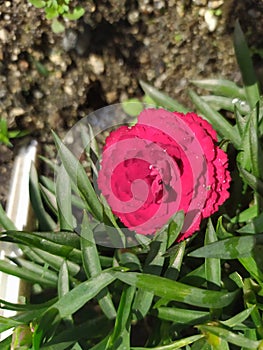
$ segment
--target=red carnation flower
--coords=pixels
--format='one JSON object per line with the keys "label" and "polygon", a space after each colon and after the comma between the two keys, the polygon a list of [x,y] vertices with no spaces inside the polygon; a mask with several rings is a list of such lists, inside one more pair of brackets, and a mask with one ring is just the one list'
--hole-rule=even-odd
{"label": "red carnation flower", "polygon": [[178,240],[185,239],[199,229],[201,220],[217,211],[219,206],[229,197],[228,191],[230,179],[230,175],[227,169],[227,155],[216,145],[217,139],[216,133],[208,122],[193,113],[184,114],[176,112],[170,112],[163,109],[146,109],[139,115],[137,124],[131,127],[123,126],[112,132],[106,140],[102,156],[101,167],[98,178],[98,186],[113,211],[128,228],[140,234],[152,234],[163,227],[178,210],[185,210],[185,223]]}

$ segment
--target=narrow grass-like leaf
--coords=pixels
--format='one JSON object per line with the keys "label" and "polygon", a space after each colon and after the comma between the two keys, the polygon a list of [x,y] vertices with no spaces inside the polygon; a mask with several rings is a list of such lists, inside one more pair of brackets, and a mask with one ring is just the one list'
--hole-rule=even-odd
{"label": "narrow grass-like leaf", "polygon": [[[93,277],[99,275],[102,271],[100,263],[98,251],[96,245],[94,238],[92,229],[91,229],[87,214],[84,213],[81,231],[81,245],[83,264],[87,277]],[[103,289],[98,296],[98,300],[102,310],[109,319],[112,319],[116,317],[116,313],[108,288]]]}
{"label": "narrow grass-like leaf", "polygon": [[39,227],[40,225],[41,230],[47,230],[47,231],[55,229],[56,225],[56,224],[51,217],[46,211],[43,205],[43,203],[41,197],[37,173],[34,165],[32,162],[30,173],[29,190],[30,194],[30,198],[34,212],[39,222]]}
{"label": "narrow grass-like leaf", "polygon": [[[221,280],[221,270],[220,259],[218,258],[206,258],[205,261],[205,265],[206,281],[207,279],[209,289],[213,289],[217,290],[220,288]],[[211,219],[208,220],[208,221],[206,233],[205,238],[205,245],[207,245],[214,242],[217,242],[217,238]]]}
{"label": "narrow grass-like leaf", "polygon": [[40,319],[39,323],[36,328],[33,334],[32,341],[33,339],[33,349],[35,350],[39,350],[43,339],[45,335],[49,329],[54,327],[54,323],[57,323],[58,314],[58,310],[54,308],[49,308],[45,313]]}
{"label": "narrow grass-like leaf", "polygon": [[114,328],[113,332],[109,338],[107,345],[105,349],[108,350],[115,350],[130,349],[130,339],[131,317],[131,307],[133,300],[135,292],[135,286],[126,286],[123,290],[118,309]]}
{"label": "narrow grass-like leaf", "polygon": [[253,306],[249,308],[244,310],[238,314],[225,321],[220,321],[220,323],[221,323],[225,326],[232,328],[242,323],[250,316],[252,311],[253,311],[254,307],[255,306]]}
{"label": "narrow grass-like leaf", "polygon": [[122,273],[118,272],[117,275],[119,279],[126,283],[151,292],[160,297],[162,297],[168,300],[172,300],[200,307],[209,308],[211,307],[216,308],[222,308],[230,304],[234,299],[237,293],[235,292],[225,292],[205,290],[170,280],[166,278],[152,275],[136,273],[137,272],[128,272]]}
{"label": "narrow grass-like leaf", "polygon": [[242,76],[243,81],[245,88],[246,96],[251,109],[255,107],[256,103],[260,100],[260,96],[258,84],[251,57],[250,56],[250,52],[246,42],[246,40],[243,32],[238,21],[236,21],[234,32],[234,44],[235,52],[237,60]]}
{"label": "narrow grass-like leaf", "polygon": [[192,80],[191,83],[198,87],[205,89],[209,91],[214,95],[219,95],[224,96],[230,98],[237,98],[244,99],[246,96],[244,89],[239,87],[233,82],[229,80],[223,79],[204,79],[200,80]]}
{"label": "narrow grass-like leaf", "polygon": [[0,316],[0,332],[2,332],[6,330],[20,325],[24,323],[23,322],[14,320],[15,319],[9,318],[8,318]]}
{"label": "narrow grass-like leaf", "polygon": [[[263,213],[262,213],[255,218],[251,220],[250,221],[248,224],[242,227],[237,231],[240,233],[249,233],[251,234],[262,233],[263,221]],[[255,207],[257,206],[253,206],[253,208]]]}
{"label": "narrow grass-like leaf", "polygon": [[169,278],[173,280],[177,280],[181,267],[182,264],[185,251],[186,244],[184,240],[174,247],[178,248],[173,250],[171,254],[169,252],[169,265],[165,273],[165,277]]}
{"label": "narrow grass-like leaf", "polygon": [[0,226],[6,230],[16,230],[16,228],[13,222],[8,217],[1,204],[0,202]]}
{"label": "narrow grass-like leaf", "polygon": [[[64,350],[76,342],[88,336],[89,339],[97,338],[105,333],[109,329],[110,323],[105,317],[99,317],[85,322],[76,326],[63,330],[56,335],[48,342],[42,345],[41,349],[50,350]],[[105,350],[105,346],[104,349]]]}
{"label": "narrow grass-like leaf", "polygon": [[[240,263],[244,266],[244,267],[257,282],[263,287],[263,273],[261,270],[262,262],[261,255],[262,257],[261,246],[257,255],[254,251],[254,256],[253,258],[252,254],[246,257],[239,258]],[[256,260],[256,259],[260,261],[258,263]]]}
{"label": "narrow grass-like leaf", "polygon": [[[212,108],[216,110],[216,111],[223,110],[234,112],[237,108],[235,103],[233,103],[233,99],[231,98],[221,96],[209,95],[205,95],[201,97],[205,102],[209,104]],[[242,102],[244,103],[239,103],[238,109],[241,114],[243,115],[249,113],[250,109],[248,105],[243,101]]]}
{"label": "narrow grass-like leaf", "polygon": [[24,268],[39,275],[40,277],[43,276],[46,278],[44,279],[48,279],[53,282],[56,283],[58,278],[57,274],[53,271],[50,270],[44,266],[42,266],[31,261],[25,260],[27,259],[22,258],[18,257],[20,258],[10,258],[10,260],[14,261],[16,264],[22,268]]}
{"label": "narrow grass-like leaf", "polygon": [[243,178],[250,187],[263,197],[263,181],[262,181],[252,174],[248,172],[248,171],[241,167],[239,167],[239,170]]}
{"label": "narrow grass-like leaf", "polygon": [[151,350],[149,349],[158,350],[172,350],[181,349],[189,344],[191,344],[195,342],[204,337],[204,335],[195,335],[179,340],[167,345],[159,346],[151,348],[139,347],[132,347],[131,350]]}
{"label": "narrow grass-like leaf", "polygon": [[187,325],[193,325],[197,323],[208,321],[210,318],[210,314],[209,312],[194,310],[186,309],[182,309],[174,307],[161,307],[157,309],[158,315],[159,318],[176,323]]}
{"label": "narrow grass-like leaf", "polygon": [[6,261],[1,260],[0,263],[0,271],[15,276],[32,283],[37,283],[42,284],[48,287],[56,287],[56,282],[48,278],[46,278],[45,274],[41,275],[37,274],[39,273],[34,272],[22,267],[19,267],[13,264],[11,264]]}
{"label": "narrow grass-like leaf", "polygon": [[22,321],[23,323],[25,312],[30,312],[34,313],[35,311],[40,314],[43,310],[45,310],[50,307],[55,303],[57,299],[56,298],[48,301],[44,303],[38,304],[17,304],[9,302],[5,300],[0,299],[0,308],[15,311],[17,311],[22,312],[12,317],[12,318],[18,321]]}
{"label": "narrow grass-like leaf", "polygon": [[239,346],[243,346],[248,348],[251,350],[257,350],[260,344],[260,341],[257,341],[251,340],[240,334],[237,334],[226,329],[221,327],[209,325],[201,325],[197,327],[199,329],[206,334],[209,333],[213,334],[227,341],[232,344]]}
{"label": "narrow grass-like leaf", "polygon": [[[249,221],[253,219],[257,216],[258,212],[258,209],[256,205],[254,205],[250,207],[239,213],[235,217],[231,218],[231,223],[243,223]],[[263,214],[262,216],[262,225],[263,223]],[[255,233],[253,230],[252,233]]]}
{"label": "narrow grass-like leaf", "polygon": [[57,174],[56,183],[56,196],[59,218],[60,229],[63,231],[73,231],[73,219],[72,215],[71,192],[71,188],[69,175],[67,173],[63,165],[61,166],[60,166]]}
{"label": "narrow grass-like leaf", "polygon": [[[42,250],[35,248],[31,248],[35,254],[39,257],[47,264],[51,266],[54,270],[59,271],[60,271],[61,266],[65,260],[63,257],[57,256],[53,254],[51,254],[43,250]],[[69,260],[67,260],[67,265],[70,276],[74,276],[78,274],[80,270],[80,268],[79,264],[77,264]]]}
{"label": "narrow grass-like leaf", "polygon": [[69,293],[69,273],[66,261],[62,261],[64,262],[61,265],[61,266],[58,277],[58,297],[60,298],[64,296],[68,291]]}
{"label": "narrow grass-like leaf", "polygon": [[53,135],[59,155],[64,166],[67,172],[71,179],[77,186],[82,196],[84,201],[87,203],[88,207],[87,209],[91,211],[95,218],[102,222],[103,220],[103,213],[102,206],[98,198],[84,169],[79,162],[75,157],[61,141],[53,131]]}
{"label": "narrow grass-like leaf", "polygon": [[[150,248],[150,252],[148,253],[143,271],[144,273],[148,273],[154,275],[160,275],[162,271],[163,266],[165,259],[164,254],[166,250],[167,244],[167,231],[162,231],[151,244]],[[151,290],[138,290],[135,296],[133,305],[134,315],[135,319],[140,319],[145,317],[151,306],[154,294]]]}
{"label": "narrow grass-like leaf", "polygon": [[236,122],[237,127],[240,135],[243,137],[244,131],[248,122],[248,118],[249,119],[247,114],[243,116],[237,105],[238,104],[234,104],[234,114]]}
{"label": "narrow grass-like leaf", "polygon": [[62,297],[56,303],[51,306],[57,308],[60,314],[61,318],[63,318],[73,314],[83,306],[90,300],[98,295],[100,291],[111,283],[116,279],[116,271],[112,270],[102,271],[98,276],[94,277],[87,281],[83,282],[70,291]]}
{"label": "narrow grass-like leaf", "polygon": [[167,95],[161,92],[152,86],[148,84],[143,81],[139,81],[142,88],[146,95],[150,96],[150,98],[154,100],[158,105],[168,109],[174,111],[185,113],[189,110],[184,106],[178,102]]}
{"label": "narrow grass-like leaf", "polygon": [[58,213],[56,200],[56,196],[52,193],[45,187],[40,183],[39,186],[40,192],[44,202],[44,205],[46,205],[48,209],[52,212],[53,216],[55,216],[56,220],[58,217]]}
{"label": "narrow grass-like leaf", "polygon": [[211,107],[200,97],[197,94],[190,90],[189,93],[190,96],[197,108],[202,114],[213,126],[218,133],[223,137],[230,140],[232,142],[236,149],[239,149],[241,145],[241,140],[240,136],[238,132],[221,114],[216,111]]}
{"label": "narrow grass-like leaf", "polygon": [[184,222],[184,212],[182,211],[178,211],[172,218],[170,221],[168,228],[168,234],[167,245],[167,249],[173,244],[179,235],[183,226]]}
{"label": "narrow grass-like leaf", "polygon": [[9,231],[5,233],[7,234],[1,237],[1,240],[6,241],[21,243],[44,250],[50,253],[67,258],[77,263],[81,263],[81,251],[70,246],[58,244],[51,241],[43,237],[30,233],[23,231]]}
{"label": "narrow grass-like leaf", "polygon": [[262,244],[263,240],[263,234],[258,234],[260,235],[236,237],[229,238],[224,240],[209,244],[194,251],[188,255],[194,257],[210,258],[231,259],[235,259],[241,257],[246,257],[250,255],[257,244]]}

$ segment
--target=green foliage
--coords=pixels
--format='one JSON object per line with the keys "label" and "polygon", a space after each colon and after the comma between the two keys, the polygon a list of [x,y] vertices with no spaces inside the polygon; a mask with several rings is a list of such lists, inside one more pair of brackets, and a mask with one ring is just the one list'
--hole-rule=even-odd
{"label": "green foliage", "polygon": [[[198,111],[212,124],[220,136],[222,145],[231,143],[230,160],[233,180],[230,199],[217,215],[208,219],[196,237],[174,244],[184,223],[184,212],[177,212],[162,230],[156,234],[152,241],[143,236],[137,237],[138,245],[124,249],[105,248],[96,244],[96,235],[101,224],[108,225],[108,237],[111,237],[111,226],[117,241],[122,242],[117,222],[110,210],[94,190],[92,181],[86,170],[54,133],[54,139],[63,165],[59,168],[43,158],[56,174],[55,184],[44,176],[38,177],[35,168],[31,168],[30,190],[32,205],[39,225],[35,232],[18,232],[0,205],[0,224],[5,231],[0,234],[0,242],[19,244],[25,256],[0,262],[0,270],[28,281],[43,292],[44,297],[36,302],[31,301],[24,304],[13,304],[0,299],[0,308],[20,311],[14,317],[0,319],[0,332],[15,327],[14,336],[0,342],[0,349],[7,349],[12,346],[26,344],[28,349],[42,349],[143,350],[147,349],[166,350],[182,349],[187,350],[208,350],[263,349],[263,268],[262,250],[263,246],[263,223],[262,118],[263,106],[258,94],[254,75],[250,86],[251,67],[242,62],[249,62],[241,55],[248,54],[242,36],[234,42],[244,83],[244,88],[226,80],[192,81],[198,87],[209,91],[211,98],[198,96],[191,90],[190,95]],[[166,95],[147,84],[141,83],[147,95],[142,101],[136,100],[131,110],[129,103],[122,105],[133,117],[145,103],[186,112],[186,108]],[[74,233],[75,221],[75,207],[83,211],[81,234]],[[97,173],[91,156],[99,153],[94,144],[85,150],[90,168]],[[85,145],[89,136],[83,131],[82,138]],[[225,111],[232,115],[231,122],[226,120]],[[240,35],[240,28],[237,23],[236,35]]]}
{"label": "green foliage", "polygon": [[64,25],[57,19],[62,18],[70,20],[76,20],[84,15],[84,10],[81,6],[76,6],[71,9],[70,4],[71,0],[27,0],[37,8],[41,9],[43,8],[45,12],[46,19],[52,20],[52,30],[57,33],[64,31]]}
{"label": "green foliage", "polygon": [[3,118],[0,118],[0,143],[4,144],[8,146],[12,146],[12,144],[10,140],[13,139],[20,138],[28,134],[28,132],[27,131],[13,130],[9,130],[7,120]]}

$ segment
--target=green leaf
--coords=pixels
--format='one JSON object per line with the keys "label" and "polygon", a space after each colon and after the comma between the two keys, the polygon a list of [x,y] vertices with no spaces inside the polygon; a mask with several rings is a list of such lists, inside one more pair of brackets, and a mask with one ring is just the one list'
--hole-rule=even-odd
{"label": "green leaf", "polygon": [[263,197],[263,181],[262,181],[252,174],[243,168],[239,166],[239,169],[240,173],[247,184],[261,196]]}
{"label": "green leaf", "polygon": [[52,21],[51,26],[52,31],[57,34],[62,33],[64,32],[65,28],[65,27],[61,22],[56,19],[58,18],[54,18]]}
{"label": "green leaf", "polygon": [[258,235],[251,236],[234,237],[230,238],[220,241],[209,244],[203,247],[197,249],[188,255],[192,257],[205,258],[233,259],[241,257],[246,257],[252,254],[254,249],[257,244],[262,244],[263,240],[263,233]]}
{"label": "green leaf", "polygon": [[32,339],[33,341],[33,349],[35,350],[39,350],[42,343],[42,341],[44,337],[50,328],[54,328],[54,324],[57,323],[58,314],[58,310],[54,308],[51,308],[46,311],[44,315],[41,316],[39,323],[34,331]]}
{"label": "green leaf", "polygon": [[160,297],[162,297],[169,301],[172,300],[200,307],[209,308],[222,308],[230,304],[234,299],[236,295],[236,292],[224,292],[205,290],[187,285],[179,282],[176,282],[166,278],[152,275],[136,273],[137,272],[128,272],[122,273],[120,272],[116,274],[120,280],[126,283],[151,292]]}
{"label": "green leaf", "polygon": [[182,309],[174,307],[161,307],[157,309],[158,315],[159,318],[176,323],[185,325],[193,325],[197,323],[208,321],[210,318],[210,314],[209,312],[194,310],[186,309]]}
{"label": "green leaf", "polygon": [[246,96],[243,88],[238,87],[234,82],[228,80],[222,79],[204,79],[200,80],[192,80],[191,83],[192,83],[198,87],[208,90],[214,95],[219,95],[224,96],[230,98],[237,98],[244,99]]}
{"label": "green leaf", "polygon": [[59,299],[56,303],[52,305],[52,308],[56,308],[59,312],[62,319],[63,318],[69,316],[76,312],[90,300],[98,295],[100,291],[113,282],[116,278],[116,271],[112,270],[106,270],[102,272],[98,276],[94,277],[87,281],[83,282],[70,291]]}
{"label": "green leaf", "polygon": [[16,228],[13,222],[8,217],[1,204],[0,202],[0,225],[6,230],[16,230]]}
{"label": "green leaf", "polygon": [[[157,236],[150,246],[150,250],[147,256],[144,268],[142,272],[154,275],[160,275],[162,271],[165,260],[164,254],[166,250],[167,242],[167,232],[163,231]],[[134,301],[133,306],[134,314],[134,318],[138,320],[144,318],[151,306],[154,294],[151,290],[142,290],[137,291]]]}
{"label": "green leaf", "polygon": [[[61,331],[56,335],[52,337],[52,339],[46,343],[42,345],[41,349],[50,350],[64,350],[76,342],[86,337],[87,333],[89,335],[89,339],[97,338],[106,332],[109,328],[110,324],[105,317],[99,317],[94,319],[90,320],[78,325],[67,328]],[[104,349],[105,350],[105,346]]]}
{"label": "green leaf", "polygon": [[125,287],[123,290],[119,304],[114,328],[113,332],[109,338],[108,342],[105,349],[108,350],[115,350],[130,349],[130,339],[131,317],[131,307],[133,300],[135,292],[135,287],[133,286]]}
{"label": "green leaf", "polygon": [[[208,283],[209,288],[212,289],[218,290],[220,288],[221,280],[221,270],[220,259],[218,258],[206,258],[205,261],[205,269],[206,279]],[[209,245],[210,243],[217,242],[217,238],[211,219],[208,220],[208,221],[206,233],[205,238],[205,246]]]}
{"label": "green leaf", "polygon": [[99,222],[103,222],[103,213],[102,206],[96,194],[84,169],[79,162],[75,157],[61,141],[53,131],[53,135],[59,155],[64,166],[67,172],[71,179],[77,186],[85,202],[88,204],[87,209],[92,211],[91,212],[94,216]]}
{"label": "green leaf", "polygon": [[189,110],[188,109],[175,100],[171,98],[165,94],[161,92],[152,86],[140,80],[140,84],[142,88],[146,95],[147,95],[152,99],[160,106],[168,109],[169,110],[185,113]]}
{"label": "green leaf", "polygon": [[251,350],[255,349],[256,350],[257,350],[260,344],[260,341],[257,341],[251,340],[247,338],[240,334],[237,334],[228,330],[227,329],[215,326],[203,325],[198,326],[199,331],[200,329],[204,334],[209,333],[217,336],[227,341],[232,344],[234,344],[238,346],[243,346],[248,348]]}
{"label": "green leaf", "polygon": [[28,269],[11,264],[6,261],[1,260],[0,263],[0,271],[5,272],[3,273],[9,274],[15,276],[32,283],[37,283],[42,284],[48,287],[56,287],[56,282],[55,282],[49,278],[46,277],[44,272],[41,276],[39,273],[29,270]]}
{"label": "green leaf", "polygon": [[136,117],[143,111],[144,107],[142,103],[139,99],[135,98],[133,98],[122,102],[122,108],[126,114],[130,115],[128,116]]}
{"label": "green leaf", "polygon": [[244,310],[238,314],[232,317],[225,321],[221,321],[219,322],[225,326],[232,328],[244,322],[251,314],[251,313],[255,307],[253,306],[249,308]]}
{"label": "green leaf", "polygon": [[[260,215],[255,218],[251,220],[250,221],[249,223],[242,227],[237,231],[240,233],[244,233],[255,234],[260,233],[262,232],[263,222],[263,213],[260,214]],[[254,208],[255,206],[251,207]]]}
{"label": "green leaf", "polygon": [[72,13],[65,13],[64,12],[63,17],[70,20],[76,20],[83,16],[85,12],[84,8],[78,6],[76,7],[75,7]]}
{"label": "green leaf", "polygon": [[30,173],[29,190],[31,203],[35,214],[39,222],[39,227],[40,225],[41,230],[47,230],[47,231],[51,230],[51,231],[55,229],[56,225],[56,224],[50,216],[46,211],[43,205],[43,203],[41,197],[37,173],[34,165],[32,162]]}
{"label": "green leaf", "polygon": [[[43,261],[47,264],[51,266],[54,270],[59,271],[62,265],[65,260],[63,257],[58,256],[49,253],[44,250],[39,249],[35,248],[31,248],[34,253]],[[70,276],[76,276],[80,271],[80,266],[77,264],[69,260],[67,260],[67,266]]]}
{"label": "green leaf", "polygon": [[[96,245],[93,234],[88,217],[86,213],[84,213],[81,231],[81,243],[82,257],[84,269],[88,278],[91,277],[98,276],[102,271],[100,263],[98,251]],[[116,313],[108,288],[104,288],[97,297],[102,310],[109,319],[112,319],[116,317]]]}
{"label": "green leaf", "polygon": [[58,281],[58,295],[59,299],[63,297],[68,291],[69,293],[69,273],[67,265],[67,262],[64,260],[62,264],[59,272]]}
{"label": "green leaf", "polygon": [[192,335],[194,336],[187,337],[183,339],[178,340],[172,343],[167,345],[159,346],[151,348],[137,347],[132,347],[131,350],[151,350],[149,349],[158,350],[172,350],[181,349],[189,344],[191,344],[195,342],[204,337],[204,335]]}
{"label": "green leaf", "polygon": [[211,95],[205,96],[207,95],[203,96],[202,95],[202,99],[211,106],[211,107],[217,111],[221,110],[225,110],[233,112],[238,109],[238,110],[241,114],[245,114],[249,113],[250,109],[248,105],[247,105],[243,100],[241,104],[240,101],[237,108],[237,103],[233,103],[234,100],[231,98],[220,96]]}
{"label": "green leaf", "polygon": [[63,165],[61,166],[60,166],[57,174],[56,183],[56,196],[58,212],[59,217],[60,229],[63,231],[73,231],[73,218],[72,214],[71,195],[71,190],[70,179]]}
{"label": "green leaf", "polygon": [[254,70],[252,60],[250,56],[250,52],[246,42],[246,40],[243,32],[238,21],[237,20],[235,24],[234,35],[234,44],[235,52],[237,60],[242,76],[243,82],[245,86],[246,97],[251,109],[255,107],[256,103],[260,100],[260,96],[257,79]]}
{"label": "green leaf", "polygon": [[9,318],[8,318],[0,316],[0,332],[2,332],[9,329],[13,327],[19,326],[19,325],[23,324],[23,322],[14,320],[15,319]]}
{"label": "green leaf", "polygon": [[211,107],[200,97],[192,91],[190,89],[189,94],[189,95],[199,111],[200,111],[207,121],[211,123],[217,132],[223,137],[230,140],[232,142],[236,149],[239,149],[241,145],[241,139],[239,134],[235,128],[219,113],[216,111]]}
{"label": "green leaf", "polygon": [[166,272],[165,273],[165,277],[169,278],[173,280],[177,280],[183,261],[185,251],[186,243],[185,241],[182,241],[171,250],[170,249],[169,256],[169,265]]}
{"label": "green leaf", "polygon": [[29,0],[29,2],[37,8],[42,8],[46,6],[44,5],[46,5],[44,0]]}
{"label": "green leaf", "polygon": [[178,211],[171,219],[168,228],[168,236],[167,249],[175,242],[179,235],[182,229],[184,222],[184,212],[182,211]]}
{"label": "green leaf", "polygon": [[4,236],[0,236],[0,239],[4,241],[8,241],[17,243],[21,243],[34,247],[41,249],[49,253],[64,257],[73,261],[77,263],[81,262],[81,251],[70,246],[58,244],[44,238],[40,236],[33,234],[29,232],[21,231],[6,231]]}

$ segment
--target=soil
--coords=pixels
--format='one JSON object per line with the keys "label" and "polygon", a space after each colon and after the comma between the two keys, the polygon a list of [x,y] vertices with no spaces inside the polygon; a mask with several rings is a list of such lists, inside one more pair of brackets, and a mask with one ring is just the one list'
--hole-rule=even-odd
{"label": "soil", "polygon": [[[208,77],[222,77],[241,84],[241,78],[235,59],[232,41],[234,23],[237,18],[247,37],[260,80],[263,69],[262,61],[263,37],[263,0],[102,0],[81,2],[86,9],[84,17],[75,22],[65,22],[66,30],[58,35],[52,32],[50,23],[41,9],[37,9],[25,0],[13,0],[0,2],[0,117],[6,118],[10,129],[28,130],[31,136],[38,140],[42,148],[42,154],[52,159],[55,158],[55,151],[49,129],[53,129],[62,137],[72,125],[91,112],[104,106],[122,101],[128,98],[142,96],[139,79],[150,83],[186,105],[192,106],[187,94],[191,79],[198,79]],[[0,145],[0,202],[5,205],[13,157],[21,141],[15,141],[13,149]],[[214,17],[209,19],[208,11],[214,12]]]}

